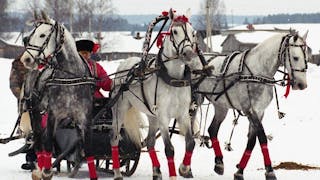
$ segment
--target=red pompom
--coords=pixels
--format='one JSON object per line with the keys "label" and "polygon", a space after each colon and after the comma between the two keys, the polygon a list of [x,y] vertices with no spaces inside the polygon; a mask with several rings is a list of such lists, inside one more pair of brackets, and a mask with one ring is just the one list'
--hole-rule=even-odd
{"label": "red pompom", "polygon": [[167,11],[163,11],[162,14],[164,16],[168,16],[169,13]]}
{"label": "red pompom", "polygon": [[186,16],[182,15],[183,16],[179,16],[174,19],[175,22],[179,22],[188,23],[189,21],[189,20]]}
{"label": "red pompom", "polygon": [[95,53],[97,52],[100,47],[100,44],[96,43],[94,43],[94,45],[92,49],[92,52]]}

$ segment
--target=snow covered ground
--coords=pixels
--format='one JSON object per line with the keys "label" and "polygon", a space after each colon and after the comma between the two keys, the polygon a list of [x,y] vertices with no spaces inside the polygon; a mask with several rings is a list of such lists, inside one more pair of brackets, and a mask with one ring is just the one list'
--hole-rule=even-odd
{"label": "snow covered ground", "polygon": [[[301,91],[292,91],[287,99],[280,96],[285,93],[283,88],[278,88],[278,92],[280,97],[280,110],[286,113],[285,119],[278,120],[276,112],[276,104],[273,100],[266,111],[263,123],[267,134],[272,136],[273,140],[269,142],[269,152],[274,166],[281,162],[290,161],[307,165],[320,166],[320,147],[317,140],[320,135],[319,129],[320,125],[319,119],[320,115],[317,104],[320,98],[320,80],[319,76],[320,72],[320,67],[310,64],[308,71],[308,89]],[[194,179],[201,180],[217,179],[222,180],[228,180],[233,179],[233,174],[236,170],[235,166],[239,161],[246,144],[246,136],[248,128],[248,121],[244,118],[240,118],[239,123],[235,130],[232,141],[233,152],[224,151],[225,172],[223,176],[218,176],[213,172],[214,164],[214,159],[213,150],[198,146],[200,141],[197,141],[192,160],[192,167]],[[0,93],[1,98],[0,109],[2,117],[0,129],[0,137],[9,137],[17,117],[16,104],[16,100],[10,91],[8,80],[12,59],[0,59],[0,67],[1,73],[0,82],[2,87]],[[20,164],[24,162],[24,153],[13,157],[8,157],[8,153],[12,152],[23,145],[23,140],[17,140],[6,144],[0,144],[0,179],[13,180],[25,180],[30,179],[30,172],[25,171],[20,169]],[[264,173],[263,158],[259,146],[257,145],[245,171],[245,179],[250,180],[255,180],[264,179]],[[318,180],[320,176],[320,170],[276,170],[276,174],[279,180],[300,180],[303,178],[309,180]],[[151,162],[147,153],[142,153],[138,167],[134,175],[126,179],[141,180],[146,180],[151,178]],[[178,135],[174,135],[172,139],[175,149],[175,161],[177,166],[181,163],[184,152],[184,138]],[[230,112],[227,118],[221,127],[219,135],[221,146],[228,140],[232,127],[233,114]],[[168,173],[162,140],[158,140],[156,148],[158,152],[164,179],[167,179]],[[118,63],[117,61],[111,62],[101,62],[111,74],[114,70]],[[76,179],[86,179],[87,175],[87,168],[84,164]],[[101,179],[113,179],[110,176],[103,173],[99,173]],[[65,174],[61,174],[54,177],[62,180],[69,179]],[[209,116],[212,116],[212,108],[211,110]],[[64,166],[62,171],[66,171]],[[184,179],[179,176],[178,179]]]}
{"label": "snow covered ground", "polygon": [[[267,135],[274,137],[269,143],[269,148],[271,159],[274,165],[287,161],[320,167],[320,146],[318,140],[320,136],[320,113],[318,103],[320,99],[320,68],[310,63],[307,74],[308,82],[308,89],[301,91],[292,91],[287,99],[282,96],[286,89],[279,87],[278,90],[280,110],[287,114],[283,119],[279,120],[277,116],[276,102],[272,101],[265,113],[263,123]],[[248,123],[246,118],[241,117],[233,135],[232,144],[234,151],[230,152],[223,150],[225,166],[225,173],[221,177],[213,172],[214,164],[214,154],[212,149],[200,147],[198,139],[193,155],[192,162],[192,169],[195,180],[207,180],[211,179],[224,180],[228,180],[233,179],[233,174],[236,170],[236,165],[239,161],[245,148],[247,139]],[[16,100],[9,88],[9,75],[12,59],[6,59],[0,58],[0,83],[2,88],[0,90],[0,111],[1,115],[0,138],[8,137],[12,130],[17,117]],[[20,169],[20,165],[24,162],[24,153],[13,157],[8,157],[8,153],[12,152],[24,144],[24,140],[17,140],[6,144],[0,144],[0,180],[25,180],[30,179],[30,172],[25,171]],[[109,45],[110,50],[106,46],[106,51],[118,51],[122,51],[121,47],[131,48],[127,51],[137,48],[135,51],[140,52],[143,40],[134,40],[129,32],[124,34],[119,32],[119,36],[124,35],[119,38],[113,34],[105,35],[106,39],[110,38]],[[260,180],[264,179],[264,172],[263,158],[258,144],[256,146],[244,174],[246,180]],[[279,180],[320,180],[320,170],[275,170],[276,174]],[[134,175],[125,179],[142,180],[148,180],[152,178],[151,166],[151,162],[147,153],[142,153],[138,167]],[[231,110],[227,118],[220,128],[219,138],[222,149],[224,144],[229,138],[232,128],[233,115]],[[175,149],[175,162],[177,167],[182,161],[184,153],[184,138],[178,135],[174,135],[172,139]],[[166,158],[164,154],[164,147],[161,139],[159,139],[156,146],[164,179],[168,179],[168,171]],[[307,40],[314,52],[319,50],[317,44],[320,37],[316,31],[309,28],[305,25],[305,29],[310,29],[310,35]],[[107,61],[100,62],[107,70],[109,74],[113,73],[119,63],[118,61],[107,62]],[[84,164],[79,173],[74,179],[88,179],[87,166]],[[69,179],[65,174],[55,175],[54,179],[64,180]],[[103,173],[99,173],[101,179],[113,179],[110,176]],[[212,106],[209,115],[209,122],[213,114]],[[214,45],[219,44],[218,41],[213,40]],[[65,166],[61,171],[66,171]],[[200,133],[206,133],[206,129]],[[179,176],[178,179],[184,179]],[[222,37],[216,37],[222,39]]]}

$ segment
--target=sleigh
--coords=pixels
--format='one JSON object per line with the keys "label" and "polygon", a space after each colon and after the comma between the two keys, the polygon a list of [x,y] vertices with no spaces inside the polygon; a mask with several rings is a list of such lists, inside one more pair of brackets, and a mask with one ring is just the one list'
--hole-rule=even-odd
{"label": "sleigh", "polygon": [[[58,126],[55,137],[53,157],[56,158],[52,165],[58,170],[56,171],[61,172],[61,163],[66,162],[68,175],[70,177],[74,177],[85,160],[80,134],[71,119],[66,119]],[[99,171],[112,174],[112,162],[110,140],[112,136],[112,113],[110,108],[105,108],[105,104],[108,102],[109,98],[104,98],[94,102],[94,115],[100,114],[98,118],[94,116],[91,128],[92,132],[91,138],[93,143],[92,147],[93,147],[92,153],[94,154],[96,166]],[[126,131],[122,127],[121,134],[121,139],[119,143],[120,163],[123,176],[131,176],[135,171],[139,162],[141,149],[135,146],[131,141]],[[16,125],[11,136],[7,138],[0,139],[0,143],[4,144],[17,139],[26,138],[26,144],[14,152],[9,153],[9,156],[14,156],[25,152],[30,148],[32,148],[30,141],[32,134],[30,134],[26,137],[22,135],[14,135],[17,126]],[[17,121],[18,123],[20,120],[20,115]]]}

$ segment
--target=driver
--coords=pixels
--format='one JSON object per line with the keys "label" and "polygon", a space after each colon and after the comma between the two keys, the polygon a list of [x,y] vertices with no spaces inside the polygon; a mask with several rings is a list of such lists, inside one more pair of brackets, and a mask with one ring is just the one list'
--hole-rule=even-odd
{"label": "driver", "polygon": [[88,64],[92,75],[96,80],[96,88],[94,94],[94,98],[98,99],[106,97],[100,92],[101,89],[105,91],[110,91],[112,86],[112,81],[109,77],[107,73],[104,69],[98,62],[94,61],[91,57],[99,48],[99,44],[95,44],[93,41],[84,39],[86,40],[80,40],[76,41],[76,46],[79,53],[86,61]]}

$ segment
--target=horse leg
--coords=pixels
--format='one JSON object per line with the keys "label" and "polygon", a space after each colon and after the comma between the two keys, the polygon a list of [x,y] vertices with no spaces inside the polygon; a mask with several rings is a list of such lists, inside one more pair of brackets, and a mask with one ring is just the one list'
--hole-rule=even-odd
{"label": "horse leg", "polygon": [[185,133],[186,150],[184,158],[182,163],[179,168],[179,174],[185,178],[193,178],[193,175],[191,169],[191,159],[192,155],[195,145],[195,143],[191,126],[189,113],[188,115],[187,113],[184,117],[180,118],[177,119],[179,123],[179,127],[182,129],[184,129]]}
{"label": "horse leg", "polygon": [[151,158],[152,164],[153,176],[153,180],[160,180],[162,179],[162,175],[160,169],[160,164],[156,153],[154,148],[156,140],[155,135],[156,137],[156,133],[158,130],[158,122],[156,118],[151,116],[148,116],[149,123],[149,127],[148,134],[146,139],[146,143],[150,158]]}
{"label": "horse leg", "polygon": [[169,124],[168,120],[170,119],[159,118],[159,127],[163,140],[165,147],[165,154],[167,158],[168,165],[169,175],[170,180],[176,180],[176,173],[174,159],[174,148],[171,142],[169,132],[168,126]]}
{"label": "horse leg", "polygon": [[223,154],[222,153],[219,142],[217,137],[220,126],[223,121],[227,115],[228,109],[218,106],[214,106],[215,108],[215,114],[211,124],[210,125],[208,129],[208,131],[211,141],[212,145],[215,155],[215,165],[214,170],[217,174],[221,175],[225,172],[224,171]]}
{"label": "horse leg", "polygon": [[123,125],[125,113],[130,109],[130,105],[128,101],[129,100],[122,99],[120,98],[116,104],[112,107],[113,120],[112,125],[113,132],[111,142],[111,149],[113,166],[114,176],[114,180],[121,180],[123,179],[122,175],[120,171],[119,149],[118,144],[119,146],[120,135],[120,131]]}
{"label": "horse leg", "polygon": [[42,118],[43,118],[42,121],[47,121],[46,122],[46,128],[44,135],[44,151],[42,152],[44,157],[44,161],[42,173],[42,179],[45,180],[51,180],[53,175],[52,166],[52,157],[53,139],[54,123],[56,119],[53,119],[55,118],[51,115],[50,114],[46,115],[43,115]]}
{"label": "horse leg", "polygon": [[91,130],[92,125],[91,116],[86,116],[83,114],[84,115],[77,117],[83,119],[84,117],[84,120],[79,122],[85,122],[83,126],[80,129],[81,133],[80,133],[84,139],[84,150],[88,168],[90,180],[97,180],[98,178],[96,171],[96,168],[94,162],[95,159],[92,148],[94,148],[92,142],[92,128]]}
{"label": "horse leg", "polygon": [[40,180],[42,177],[42,170],[44,165],[44,161],[43,146],[42,147],[43,139],[43,135],[44,131],[41,127],[41,117],[40,112],[36,111],[32,111],[34,112],[29,112],[33,114],[31,121],[33,132],[34,149],[37,157],[37,163],[36,167],[32,172],[32,179],[35,180]]}
{"label": "horse leg", "polygon": [[257,134],[261,149],[264,158],[264,162],[266,171],[265,176],[266,176],[266,180],[275,180],[277,179],[274,172],[272,167],[270,158],[267,143],[267,138],[263,127],[261,123],[261,121],[258,126],[258,130]]}
{"label": "horse leg", "polygon": [[250,122],[249,128],[248,139],[246,148],[240,161],[237,165],[238,170],[237,171],[234,175],[234,180],[243,180],[243,173],[246,166],[251,156],[252,151],[256,143],[256,134],[255,127]]}

